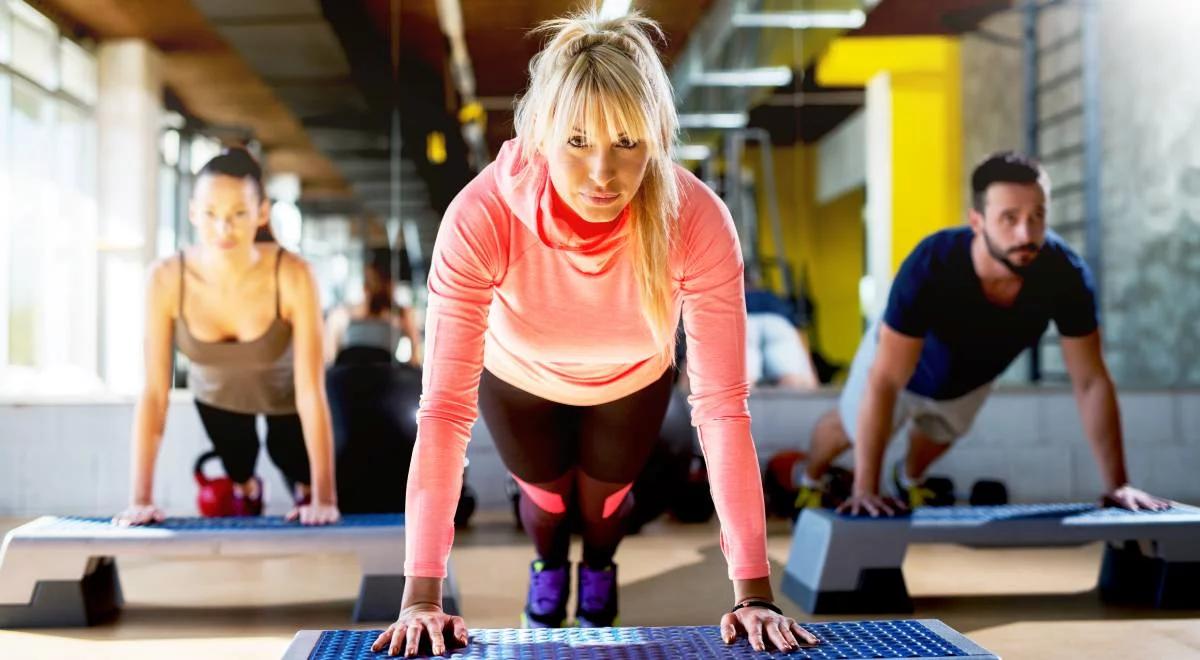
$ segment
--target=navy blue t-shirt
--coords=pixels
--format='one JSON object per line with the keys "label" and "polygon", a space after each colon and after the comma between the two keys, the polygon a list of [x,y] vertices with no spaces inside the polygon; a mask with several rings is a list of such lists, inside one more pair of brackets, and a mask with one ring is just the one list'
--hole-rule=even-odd
{"label": "navy blue t-shirt", "polygon": [[973,267],[969,250],[974,233],[968,226],[940,231],[924,239],[903,262],[893,283],[883,321],[896,332],[925,340],[918,364],[906,390],[937,400],[957,398],[997,378],[1023,350],[1031,346],[1054,320],[1061,335],[1071,337],[1086,336],[1098,327],[1093,279],[1083,260],[1057,235],[1049,231],[1041,253],[1030,266],[1015,303],[1007,308],[996,306],[985,298],[982,284]]}

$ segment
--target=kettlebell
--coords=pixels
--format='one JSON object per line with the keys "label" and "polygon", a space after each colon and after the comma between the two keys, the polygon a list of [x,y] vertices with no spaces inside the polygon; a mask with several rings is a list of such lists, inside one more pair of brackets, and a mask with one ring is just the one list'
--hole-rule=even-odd
{"label": "kettlebell", "polygon": [[205,475],[203,469],[206,462],[219,456],[215,451],[209,451],[200,455],[195,464],[194,471],[194,477],[198,485],[197,506],[201,515],[205,517],[224,517],[234,515],[233,506],[233,482],[227,477],[211,479]]}

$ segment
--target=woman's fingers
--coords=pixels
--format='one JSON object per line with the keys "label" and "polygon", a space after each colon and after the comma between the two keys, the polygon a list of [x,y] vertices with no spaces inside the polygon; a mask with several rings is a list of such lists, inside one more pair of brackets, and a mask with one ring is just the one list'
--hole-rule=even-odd
{"label": "woman's fingers", "polygon": [[122,527],[135,526],[158,522],[165,520],[165,515],[158,507],[151,505],[130,506],[113,518],[111,523]]}
{"label": "woman's fingers", "polygon": [[407,657],[415,656],[418,652],[421,635],[423,629],[420,623],[414,622],[407,625],[406,644],[404,654]]}
{"label": "woman's fingers", "polygon": [[722,618],[720,624],[720,633],[723,641],[727,644],[733,643],[737,636],[737,617],[732,613],[726,613]]}
{"label": "woman's fingers", "polygon": [[783,622],[775,618],[764,618],[756,620],[754,625],[765,631],[765,638],[770,640],[772,644],[775,648],[780,650],[789,651],[794,648],[786,639],[784,635],[784,630],[781,625]]}
{"label": "woman's fingers", "polygon": [[442,626],[443,622],[440,617],[430,617],[425,620],[425,624],[431,643],[431,648],[433,655],[443,655],[445,650],[445,646]]}
{"label": "woman's fingers", "polygon": [[374,652],[379,652],[386,648],[392,637],[395,625],[394,624],[380,634],[370,648]]}
{"label": "woman's fingers", "polygon": [[795,622],[791,619],[785,618],[777,623],[783,638],[789,650],[797,648],[800,644],[796,637],[792,632],[792,628]]}
{"label": "woman's fingers", "polygon": [[340,511],[334,506],[304,505],[294,509],[288,514],[287,519],[292,520],[298,519],[302,525],[323,525],[336,523],[340,518]]}
{"label": "woman's fingers", "polygon": [[803,627],[798,623],[793,621],[791,624],[792,631],[796,634],[798,638],[807,644],[818,644],[820,641],[815,635]]}
{"label": "woman's fingers", "polygon": [[764,651],[768,640],[777,649],[789,652],[802,646],[819,644],[820,640],[793,619],[761,608],[754,608],[726,614],[722,617],[720,627],[721,639],[727,644],[732,643],[737,636],[740,630],[744,630],[751,647],[757,651]]}
{"label": "woman's fingers", "polygon": [[469,638],[469,631],[462,617],[455,616],[451,618],[455,638],[460,644],[465,646],[468,642]]}

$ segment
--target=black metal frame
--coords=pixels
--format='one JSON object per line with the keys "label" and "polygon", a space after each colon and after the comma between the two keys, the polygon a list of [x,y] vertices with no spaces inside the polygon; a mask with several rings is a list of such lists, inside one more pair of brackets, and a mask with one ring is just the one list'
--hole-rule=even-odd
{"label": "black metal frame", "polygon": [[[1084,217],[1071,223],[1081,225],[1085,235],[1084,258],[1093,274],[1098,307],[1102,307],[1102,275],[1101,160],[1099,49],[1098,0],[1026,0],[1019,6],[1023,16],[1022,43],[1024,66],[1025,150],[1030,155],[1049,162],[1082,155],[1083,167],[1081,182],[1060,187],[1055,191],[1059,196],[1082,193]],[[1042,11],[1064,5],[1076,5],[1080,12],[1080,28],[1043,46],[1038,41],[1038,24]],[[1044,128],[1081,116],[1083,127],[1080,143],[1057,149],[1049,154],[1041,154],[1041,133]],[[1044,118],[1039,111],[1042,92],[1079,80],[1082,85],[1080,105]],[[1043,56],[1069,47],[1076,42],[1081,50],[1080,66],[1044,81],[1040,80],[1040,69]],[[1030,349],[1029,380],[1036,383],[1045,376],[1042,364],[1040,339]]]}

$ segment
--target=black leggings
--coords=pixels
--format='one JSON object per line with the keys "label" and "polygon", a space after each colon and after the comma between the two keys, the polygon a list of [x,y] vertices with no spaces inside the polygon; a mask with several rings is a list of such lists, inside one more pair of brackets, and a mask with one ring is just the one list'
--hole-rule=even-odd
{"label": "black leggings", "polygon": [[567,561],[570,533],[567,516],[574,506],[583,522],[584,562],[596,568],[608,566],[625,531],[624,522],[633,504],[629,491],[654,449],[668,404],[673,380],[673,369],[668,369],[658,380],[639,391],[608,403],[592,406],[572,406],[542,399],[507,383],[485,370],[479,386],[479,408],[502,459],[521,487],[520,513],[523,526],[533,539],[539,557],[553,566]]}
{"label": "black leggings", "polygon": [[[256,427],[256,415],[230,411],[208,405],[197,400],[195,403],[206,431],[222,461],[227,476],[237,483],[245,483],[254,475],[259,449],[259,439]],[[297,413],[278,415],[265,415],[267,422],[267,450],[273,462],[280,468],[291,489],[297,483],[306,484],[310,483],[310,470],[300,418]]]}

